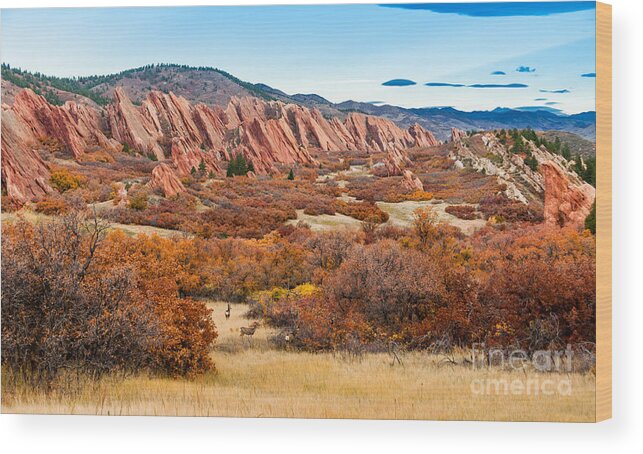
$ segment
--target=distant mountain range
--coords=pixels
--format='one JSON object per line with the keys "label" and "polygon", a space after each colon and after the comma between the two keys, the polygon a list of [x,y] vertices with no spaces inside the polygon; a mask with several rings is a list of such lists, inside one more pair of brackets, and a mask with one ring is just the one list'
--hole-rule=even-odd
{"label": "distant mountain range", "polygon": [[82,102],[103,104],[112,98],[115,87],[121,87],[135,103],[141,102],[150,90],[171,91],[193,102],[202,102],[209,105],[227,105],[232,96],[254,96],[269,100],[276,100],[317,108],[326,117],[338,116],[343,117],[350,112],[359,112],[391,119],[403,128],[416,123],[433,132],[438,139],[445,140],[450,136],[450,131],[453,127],[464,130],[478,130],[524,128],[546,131],[562,131],[575,134],[594,142],[596,118],[595,112],[586,112],[567,116],[556,109],[544,106],[530,106],[518,108],[498,108],[488,111],[477,111],[467,112],[448,107],[406,108],[395,106],[353,101],[334,103],[316,94],[289,94],[262,83],[253,84],[243,81],[224,71],[208,67],[191,67],[183,65],[163,64],[140,67],[114,74],[76,78],[59,78],[23,71],[3,65],[2,69],[3,89],[3,102],[10,103],[18,87],[26,87],[44,95],[51,103],[62,102],[70,99]]}
{"label": "distant mountain range", "polygon": [[501,108],[497,108],[490,111],[477,111],[467,112],[448,107],[432,107],[407,109],[395,106],[383,105],[376,105],[351,101],[346,101],[335,106],[341,110],[347,109],[360,111],[370,114],[386,117],[404,126],[416,123],[433,132],[438,138],[443,140],[449,136],[452,127],[464,130],[486,130],[502,128],[508,129],[529,127],[536,130],[548,131],[552,130],[570,132],[589,140],[595,140],[595,127],[596,117],[595,112],[586,112],[573,115],[561,115],[545,109],[541,110],[532,110]]}

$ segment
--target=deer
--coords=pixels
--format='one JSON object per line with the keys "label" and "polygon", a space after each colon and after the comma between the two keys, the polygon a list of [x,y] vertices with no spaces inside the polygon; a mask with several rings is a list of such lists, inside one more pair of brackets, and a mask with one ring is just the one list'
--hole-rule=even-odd
{"label": "deer", "polygon": [[230,318],[231,312],[231,308],[229,302],[227,305],[227,309],[225,311],[225,316],[226,320]]}
{"label": "deer", "polygon": [[244,335],[249,337],[251,338],[254,334],[256,330],[259,325],[259,322],[254,321],[250,326],[251,327],[241,327],[240,330],[240,336],[243,337]]}

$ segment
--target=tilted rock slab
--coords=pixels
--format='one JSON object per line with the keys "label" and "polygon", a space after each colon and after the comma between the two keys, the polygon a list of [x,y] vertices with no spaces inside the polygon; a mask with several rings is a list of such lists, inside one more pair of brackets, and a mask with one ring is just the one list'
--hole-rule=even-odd
{"label": "tilted rock slab", "polygon": [[586,218],[589,214],[595,199],[595,188],[589,184],[580,180],[580,178],[575,178],[556,163],[551,161],[541,164],[540,169],[544,176],[545,187],[544,217],[546,225],[562,227],[568,226],[582,230]]}

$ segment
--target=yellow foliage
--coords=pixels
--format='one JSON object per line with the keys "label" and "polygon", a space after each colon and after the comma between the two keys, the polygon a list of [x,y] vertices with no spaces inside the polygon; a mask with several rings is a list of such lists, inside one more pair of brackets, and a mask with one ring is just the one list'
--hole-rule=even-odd
{"label": "yellow foliage", "polygon": [[299,285],[292,290],[292,294],[293,293],[301,297],[307,297],[315,295],[319,293],[320,289],[316,286],[310,283],[305,283],[300,285]]}
{"label": "yellow foliage", "polygon": [[432,200],[434,196],[433,193],[420,190],[416,190],[410,193],[402,194],[395,192],[391,192],[387,193],[384,197],[384,201],[391,203],[396,203],[406,201],[427,201]]}
{"label": "yellow foliage", "polygon": [[62,168],[57,170],[56,170],[51,173],[50,181],[53,187],[55,187],[61,193],[81,187],[85,183],[85,179],[83,176],[74,174],[66,169]]}

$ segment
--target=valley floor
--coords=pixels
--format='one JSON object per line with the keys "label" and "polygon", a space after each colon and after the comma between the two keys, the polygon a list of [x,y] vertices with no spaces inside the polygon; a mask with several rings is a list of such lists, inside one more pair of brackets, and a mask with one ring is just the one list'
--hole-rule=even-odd
{"label": "valley floor", "polygon": [[524,380],[527,375],[523,371],[475,370],[469,365],[452,365],[445,361],[445,357],[417,352],[402,354],[402,364],[393,365],[391,356],[384,354],[367,354],[358,358],[329,353],[315,354],[273,349],[268,340],[273,331],[261,326],[251,341],[239,339],[239,327],[251,324],[244,316],[246,305],[232,305],[232,317],[227,321],[224,316],[225,303],[210,303],[219,335],[212,355],[217,369],[193,380],[139,377],[123,379],[108,378],[96,383],[86,384],[73,393],[60,391],[49,394],[34,391],[20,385],[10,387],[3,375],[2,412],[8,413],[204,416],[334,418],[541,421],[589,421],[593,419],[595,378],[593,374],[540,374],[534,378],[570,381],[571,395],[551,394],[473,393],[473,380]]}

